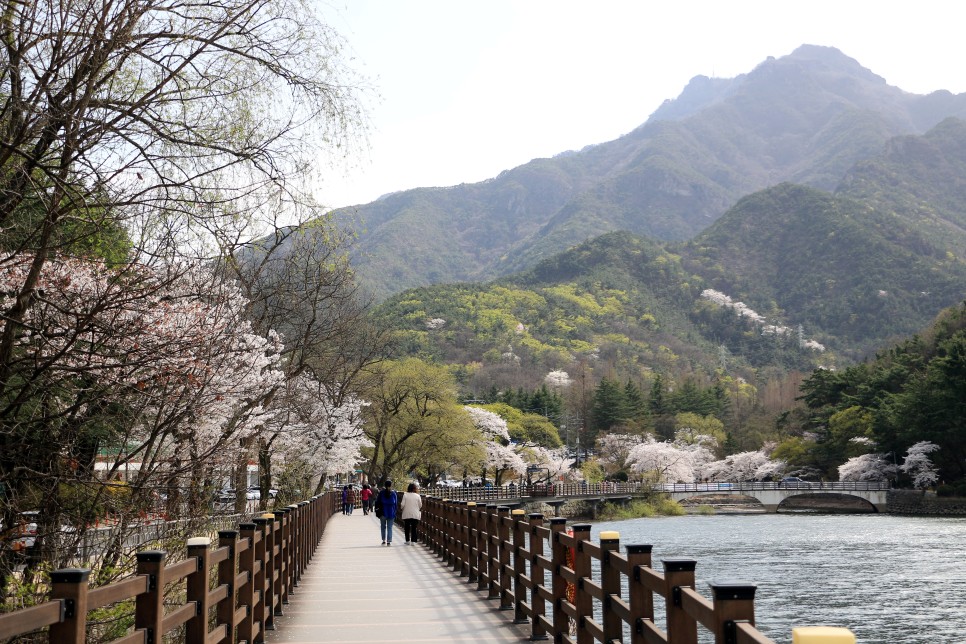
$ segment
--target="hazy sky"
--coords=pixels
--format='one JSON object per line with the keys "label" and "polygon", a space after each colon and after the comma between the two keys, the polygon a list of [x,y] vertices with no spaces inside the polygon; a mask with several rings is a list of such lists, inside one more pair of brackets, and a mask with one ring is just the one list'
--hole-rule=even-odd
{"label": "hazy sky", "polygon": [[353,69],[369,78],[380,95],[366,101],[371,127],[366,148],[360,145],[348,162],[327,171],[318,196],[331,207],[369,202],[388,192],[424,186],[446,186],[483,180],[531,159],[614,139],[642,124],[665,99],[675,98],[695,74],[728,78],[750,71],[769,56],[786,56],[802,43],[834,46],[893,85],[918,94],[944,88],[957,93],[966,91],[966,44],[962,22],[966,9],[957,2],[925,0],[910,2],[850,0],[795,2],[782,1],[586,0],[322,0],[325,20],[348,41]]}

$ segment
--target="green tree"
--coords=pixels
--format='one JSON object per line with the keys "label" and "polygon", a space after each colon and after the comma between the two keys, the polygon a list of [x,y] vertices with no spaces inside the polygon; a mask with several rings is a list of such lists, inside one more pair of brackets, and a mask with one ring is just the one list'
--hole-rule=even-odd
{"label": "green tree", "polygon": [[624,391],[617,381],[607,378],[603,378],[594,392],[592,402],[592,429],[594,433],[607,432],[624,421],[628,416],[626,408],[626,400],[624,396]]}
{"label": "green tree", "polygon": [[691,445],[696,443],[699,436],[709,436],[715,439],[719,447],[723,447],[727,439],[723,423],[713,415],[702,416],[689,412],[675,414],[675,440]]}
{"label": "green tree", "polygon": [[432,474],[443,471],[456,464],[471,464],[480,462],[479,433],[457,400],[455,380],[445,368],[429,364],[416,358],[409,358],[396,362],[387,363],[364,394],[370,405],[365,409],[366,419],[364,426],[367,436],[372,443],[368,475],[371,481],[380,481],[388,477],[402,477],[414,471]]}
{"label": "green tree", "polygon": [[629,379],[624,386],[624,402],[627,419],[639,424],[643,424],[647,417],[648,413],[648,407],[646,398],[640,388]]}
{"label": "green tree", "polygon": [[507,423],[507,427],[512,443],[523,446],[539,446],[549,448],[559,447],[563,444],[557,429],[548,419],[539,414],[527,413],[505,403],[496,403],[480,406],[482,408],[497,414]]}

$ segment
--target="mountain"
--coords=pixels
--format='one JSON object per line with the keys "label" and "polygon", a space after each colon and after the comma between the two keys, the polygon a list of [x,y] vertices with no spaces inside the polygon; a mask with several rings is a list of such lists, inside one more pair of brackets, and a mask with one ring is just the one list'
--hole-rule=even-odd
{"label": "mountain", "polygon": [[406,291],[386,301],[380,313],[402,333],[404,351],[455,364],[497,369],[509,357],[544,373],[591,355],[627,378],[642,371],[712,373],[720,364],[722,346],[739,367],[808,369],[860,360],[896,339],[922,329],[941,310],[966,299],[966,218],[958,205],[966,201],[966,122],[949,118],[922,136],[904,136],[890,141],[881,154],[853,166],[833,192],[785,182],[745,196],[703,232],[687,242],[663,242],[624,231],[602,235],[538,262],[534,267],[487,283],[438,285]]}
{"label": "mountain", "polygon": [[[577,243],[606,232],[624,230],[662,240],[687,240],[706,228],[745,195],[785,181],[826,190],[834,190],[853,166],[880,154],[889,141],[903,135],[921,135],[948,117],[966,118],[966,95],[938,92],[925,96],[902,92],[836,49],[805,45],[786,57],[770,58],[748,73],[732,79],[693,78],[679,97],[660,106],[641,127],[617,139],[547,159],[537,159],[480,183],[441,188],[408,190],[335,213],[337,217],[360,222],[363,229],[354,262],[363,283],[380,298],[410,287],[437,283],[485,280],[523,270]],[[856,174],[852,185],[860,187],[864,175]]]}

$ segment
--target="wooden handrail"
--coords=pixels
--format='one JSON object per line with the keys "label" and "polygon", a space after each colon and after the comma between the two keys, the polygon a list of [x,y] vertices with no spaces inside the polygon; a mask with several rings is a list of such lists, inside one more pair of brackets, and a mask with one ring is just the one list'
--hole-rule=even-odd
{"label": "wooden handrail", "polygon": [[[525,519],[520,509],[508,516],[508,508],[429,496],[424,497],[423,521],[425,541],[429,550],[493,599],[500,599],[501,608],[512,608],[514,622],[531,624],[531,639],[574,642],[581,644],[622,642],[629,630],[631,643],[696,644],[699,627],[714,634],[716,644],[775,644],[754,627],[754,585],[741,582],[711,582],[711,600],[695,590],[695,561],[691,559],[662,559],[663,573],[652,569],[652,545],[630,544],[622,555],[618,533],[602,533],[600,543],[590,542],[590,525],[572,525],[568,531],[565,518],[554,517],[546,528],[542,514],[531,514]],[[665,631],[654,624],[655,597],[661,597],[665,606]],[[598,578],[591,575],[596,566]]]}
{"label": "wooden handrail", "polygon": [[[183,626],[186,644],[231,644],[239,639],[254,641],[273,625],[320,540],[327,521],[335,513],[336,495],[329,493],[258,518],[252,523],[241,524],[238,531],[221,531],[215,549],[207,537],[188,539],[186,559],[166,565],[167,551],[145,551],[137,553],[137,571],[130,577],[98,588],[88,589],[89,569],[65,569],[51,573],[51,601],[21,610],[0,614],[0,641],[47,628],[49,641],[58,644],[79,644],[85,641],[88,611],[131,599],[135,602],[133,630],[113,643],[158,642],[168,633]],[[212,590],[209,581],[217,570],[217,583]],[[176,605],[168,607],[177,595],[185,599]]]}

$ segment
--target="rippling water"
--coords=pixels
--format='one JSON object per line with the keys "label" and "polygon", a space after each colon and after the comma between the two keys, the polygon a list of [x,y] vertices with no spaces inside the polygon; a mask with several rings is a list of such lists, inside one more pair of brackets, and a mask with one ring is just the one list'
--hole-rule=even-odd
{"label": "rippling water", "polygon": [[601,530],[618,530],[623,544],[653,544],[654,569],[662,571],[660,559],[682,557],[696,559],[697,590],[710,599],[708,581],[748,581],[757,585],[756,620],[759,629],[780,644],[791,642],[791,627],[815,625],[850,627],[860,644],[966,644],[966,518],[916,518],[882,515],[795,514],[694,516],[642,519],[594,524],[592,533],[594,541]]}

